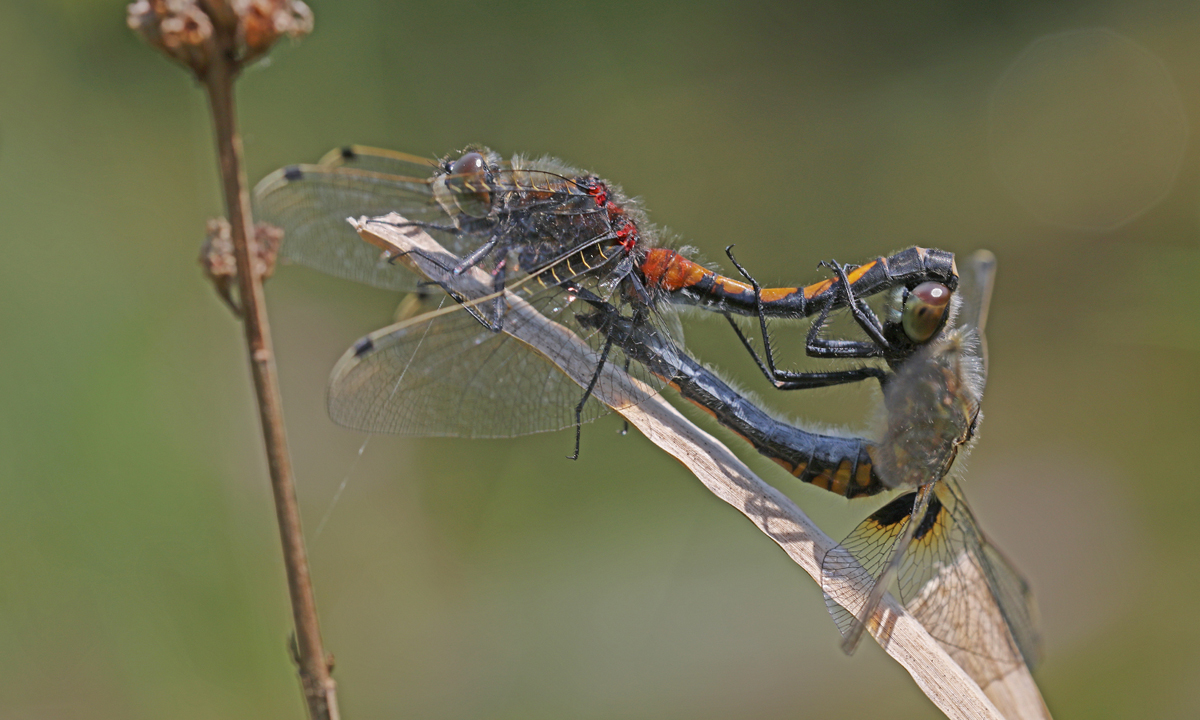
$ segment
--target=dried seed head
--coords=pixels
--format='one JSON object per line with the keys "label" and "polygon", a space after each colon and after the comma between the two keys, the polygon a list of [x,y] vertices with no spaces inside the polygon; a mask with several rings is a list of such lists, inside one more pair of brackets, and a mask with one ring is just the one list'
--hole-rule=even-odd
{"label": "dried seed head", "polygon": [[209,17],[196,3],[189,0],[138,0],[127,7],[127,24],[150,44],[174,60],[193,70],[198,75],[202,75],[207,69],[216,51],[212,23]]}
{"label": "dried seed head", "polygon": [[217,52],[219,37],[229,38],[221,47],[240,67],[263,54],[282,36],[298,38],[311,31],[314,22],[311,10],[300,0],[235,0],[228,2],[185,0],[138,0],[128,6],[127,24],[151,45],[190,69],[200,78],[205,74]]}
{"label": "dried seed head", "polygon": [[285,35],[293,39],[301,37],[311,32],[313,25],[313,16],[311,11],[304,3],[297,0],[239,0],[233,4],[239,20],[239,41],[244,50],[244,61],[265,53],[281,37]]}
{"label": "dried seed head", "polygon": [[[225,218],[218,217],[208,220],[206,228],[206,238],[201,249],[199,261],[206,275],[213,283],[220,296],[239,317],[241,312],[239,303],[235,299],[234,290],[237,286],[238,274],[230,225]],[[283,230],[267,223],[257,223],[254,229],[256,235],[250,240],[254,273],[262,280],[273,275],[279,248],[283,238]]]}
{"label": "dried seed head", "polygon": [[266,223],[256,223],[253,249],[255,261],[255,271],[262,280],[271,277],[275,268],[279,249],[285,233],[282,228]]}
{"label": "dried seed head", "polygon": [[233,294],[233,289],[236,283],[237,271],[229,223],[224,217],[210,218],[206,225],[206,237],[201,249],[199,261],[207,277],[211,280],[219,295],[234,312],[240,316],[241,312]]}

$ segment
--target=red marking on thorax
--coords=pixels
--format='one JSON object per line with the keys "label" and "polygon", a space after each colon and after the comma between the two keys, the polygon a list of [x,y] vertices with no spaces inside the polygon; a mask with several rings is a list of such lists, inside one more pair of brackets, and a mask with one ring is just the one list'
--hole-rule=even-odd
{"label": "red marking on thorax", "polygon": [[588,186],[587,191],[593,198],[598,207],[605,208],[608,204],[609,199],[607,187],[603,182],[594,182]]}
{"label": "red marking on thorax", "polygon": [[638,231],[635,224],[627,219],[623,218],[625,222],[619,226],[616,233],[620,245],[626,253],[632,252],[636,247],[640,238]]}
{"label": "red marking on thorax", "polygon": [[632,252],[637,246],[640,240],[640,236],[637,226],[628,216],[624,208],[612,201],[611,196],[605,183],[597,179],[591,179],[586,188],[587,193],[592,197],[597,206],[605,211],[614,230],[618,243],[626,253]]}

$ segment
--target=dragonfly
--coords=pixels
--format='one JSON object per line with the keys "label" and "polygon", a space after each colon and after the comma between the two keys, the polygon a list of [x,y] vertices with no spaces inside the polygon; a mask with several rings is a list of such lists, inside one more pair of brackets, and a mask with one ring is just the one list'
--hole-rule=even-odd
{"label": "dragonfly", "polygon": [[[843,650],[853,652],[885,592],[895,586],[905,607],[981,687],[1023,663],[1033,668],[1041,651],[1031,587],[983,533],[960,488],[963,462],[976,438],[987,368],[985,329],[996,259],[984,250],[972,257],[960,291],[950,296],[944,321],[932,335],[913,345],[906,355],[893,348],[892,369],[883,382],[883,426],[874,438],[818,434],[777,419],[737,392],[666,339],[657,338],[598,305],[584,321],[631,350],[652,372],[664,374],[682,397],[696,405],[802,481],[852,500],[898,491],[902,493],[866,518],[822,561],[822,586],[828,608],[843,636]],[[922,335],[929,322],[924,299],[898,294],[888,306],[887,333],[907,326]]]}
{"label": "dragonfly", "polygon": [[[394,213],[394,226],[426,232],[445,248],[446,271],[455,276],[478,269],[490,276],[490,295],[484,302],[450,303],[445,311],[400,322],[361,339],[343,358],[329,390],[330,416],[340,424],[366,432],[424,436],[503,437],[575,427],[574,459],[578,457],[581,425],[610,410],[591,398],[606,363],[615,363],[654,390],[666,382],[632,361],[630,350],[579,324],[567,309],[585,297],[601,301],[650,330],[653,336],[683,347],[683,333],[675,305],[691,305],[723,313],[769,317],[809,317],[891,288],[936,281],[952,289],[958,282],[952,253],[915,247],[850,268],[834,264],[836,276],[802,287],[767,288],[716,273],[669,245],[665,232],[649,223],[640,205],[626,197],[618,186],[552,158],[503,157],[479,145],[434,161],[384,149],[352,146],[330,152],[316,164],[287,166],[267,176],[255,187],[256,218],[284,228],[283,257],[333,275],[390,290],[428,290],[428,281],[405,268],[397,255],[363,243],[346,218]],[[561,322],[597,350],[599,360],[591,383],[582,391],[502,330],[522,321],[508,310],[507,293],[517,293],[536,310]],[[802,374],[778,373],[789,387],[816,387],[882,376],[875,367]],[[808,353],[824,357],[843,352],[818,335],[809,334]]]}

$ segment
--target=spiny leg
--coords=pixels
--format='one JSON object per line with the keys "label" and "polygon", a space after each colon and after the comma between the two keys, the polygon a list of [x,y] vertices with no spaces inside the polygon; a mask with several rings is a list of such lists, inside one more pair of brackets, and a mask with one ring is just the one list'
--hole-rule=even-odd
{"label": "spiny leg", "polygon": [[872,342],[820,338],[819,334],[828,319],[830,307],[827,303],[810,328],[806,337],[806,354],[811,357],[828,358],[859,358],[878,357],[884,354],[883,348]]}
{"label": "spiny leg", "polygon": [[612,339],[607,339],[600,355],[596,368],[580,401],[574,411],[576,432],[574,453],[568,459],[577,460],[580,452],[581,430],[582,421],[581,417],[582,411],[586,403],[590,398],[603,369],[612,345]]}
{"label": "spiny leg", "polygon": [[773,383],[777,381],[773,352],[767,327],[766,318],[762,303],[761,286],[758,282],[736,259],[732,252],[733,244],[726,247],[726,253],[735,267],[751,285],[754,291],[756,314],[758,318],[764,345],[765,364],[754,349],[752,345],[736,324],[728,312],[724,314],[726,318],[745,347],[769,381]]}
{"label": "spiny leg", "polygon": [[889,349],[889,344],[882,334],[882,325],[865,301],[859,300],[855,296],[846,272],[845,266],[835,260],[822,262],[821,266],[828,267],[836,273],[841,284],[847,305],[857,323],[880,348],[884,350]]}
{"label": "spiny leg", "polygon": [[[761,297],[761,284],[734,258],[731,245],[726,248],[726,252],[732,263],[753,287],[755,294],[755,305],[763,338],[765,362],[757,353],[748,339],[728,312],[723,314],[744,346],[768,380],[778,389],[785,390],[815,388],[860,381],[869,378],[883,379],[888,373],[883,369],[867,366],[839,371],[813,372],[780,371],[776,366]],[[830,308],[826,307],[809,332],[806,344],[806,349],[831,343],[816,336],[827,318]],[[871,355],[851,355],[843,354],[839,357],[865,357]],[[868,344],[866,348],[874,353],[876,347]],[[805,309],[802,304],[801,314]]]}
{"label": "spiny leg", "polygon": [[483,259],[487,255],[500,243],[500,235],[492,235],[491,238],[463,257],[460,260],[451,271],[453,275],[460,275],[467,270],[479,264]]}
{"label": "spiny leg", "polygon": [[[628,434],[629,427],[629,423],[627,419],[623,417],[622,419],[623,423],[619,434],[623,436]],[[624,371],[628,376],[631,363],[631,358],[626,355],[624,363]]]}

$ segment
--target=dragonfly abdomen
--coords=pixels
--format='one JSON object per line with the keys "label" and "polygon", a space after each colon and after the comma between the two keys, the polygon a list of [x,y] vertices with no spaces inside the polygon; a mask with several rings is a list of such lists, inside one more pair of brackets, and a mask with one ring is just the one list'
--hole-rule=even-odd
{"label": "dragonfly abdomen", "polygon": [[761,454],[774,461],[800,480],[847,498],[853,498],[877,494],[887,489],[875,471],[868,443],[862,438],[825,435],[804,430],[776,419],[736,392],[708,370],[686,356],[680,356],[680,365],[672,382],[681,395],[748,442]]}
{"label": "dragonfly abdomen", "polygon": [[[640,268],[649,285],[702,306],[718,306],[738,314],[757,315],[760,310],[766,315],[776,317],[808,317],[830,304],[837,305],[845,302],[836,277],[803,287],[761,287],[756,300],[754,285],[716,273],[668,248],[654,248],[647,251]],[[847,278],[856,297],[866,297],[892,287],[903,285],[912,287],[923,282],[934,281],[942,283],[952,290],[957,287],[958,278],[953,254],[942,250],[912,247],[886,257],[882,257],[848,270]]]}
{"label": "dragonfly abdomen", "polygon": [[872,456],[875,448],[862,438],[832,436],[807,431],[778,420],[738,393],[704,366],[680,351],[650,328],[631,317],[621,315],[603,301],[587,300],[595,312],[576,314],[577,321],[585,327],[598,329],[630,358],[642,364],[655,375],[668,381],[685,398],[755,447],[760,453],[781,465],[800,480],[848,498],[874,495],[887,489],[876,472]]}

